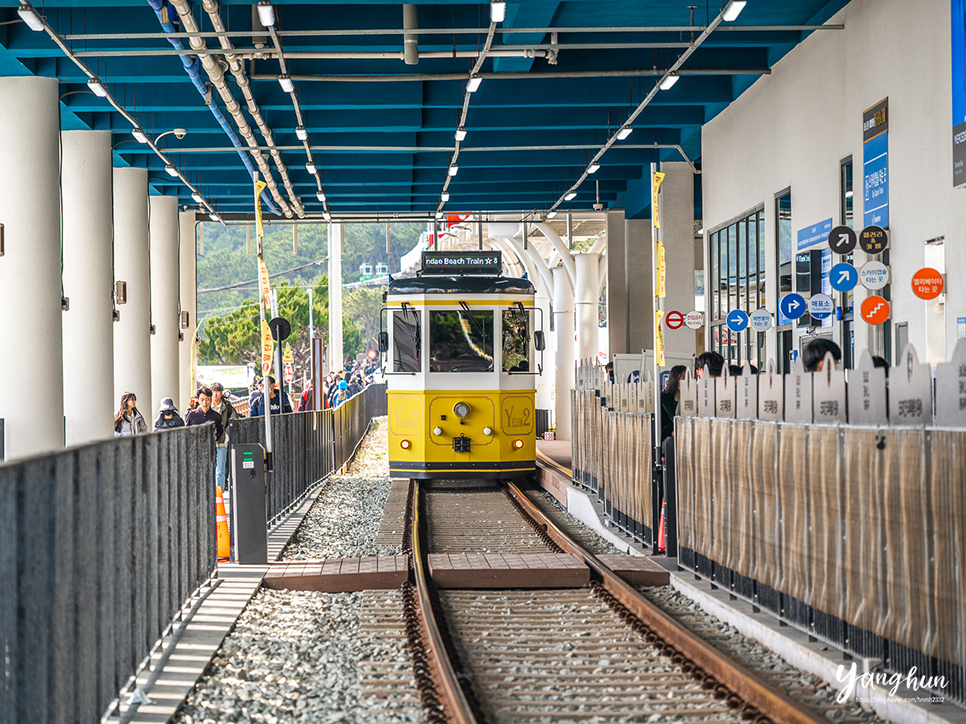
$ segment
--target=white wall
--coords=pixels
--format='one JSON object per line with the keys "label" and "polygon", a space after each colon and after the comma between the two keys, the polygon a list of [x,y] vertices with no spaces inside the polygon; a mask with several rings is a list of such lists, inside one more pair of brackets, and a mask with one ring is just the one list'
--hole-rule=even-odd
{"label": "white wall", "polygon": [[[845,24],[845,30],[817,31],[773,67],[772,74],[761,79],[703,129],[703,204],[705,229],[710,229],[764,202],[766,224],[768,309],[777,310],[774,194],[791,186],[793,244],[799,229],[830,218],[839,223],[840,160],[853,156],[855,229],[862,229],[862,112],[887,96],[889,100],[890,241],[892,249],[892,323],[909,322],[909,339],[925,357],[927,303],[911,294],[910,282],[913,272],[924,266],[924,241],[943,235],[947,276],[945,354],[950,355],[956,340],[956,317],[966,315],[966,189],[952,189],[950,0],[854,0],[828,22]],[[857,312],[866,295],[860,284],[855,293],[855,354],[869,346],[870,329]],[[768,356],[775,356],[775,330],[769,332]],[[855,262],[858,268],[868,259],[857,248]]]}

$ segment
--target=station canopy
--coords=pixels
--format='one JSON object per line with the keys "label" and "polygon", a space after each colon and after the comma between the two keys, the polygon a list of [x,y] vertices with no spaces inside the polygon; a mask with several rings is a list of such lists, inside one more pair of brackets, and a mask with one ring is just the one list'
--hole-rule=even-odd
{"label": "station canopy", "polygon": [[536,216],[602,206],[645,211],[647,180],[652,162],[681,161],[701,169],[701,128],[811,33],[841,30],[828,22],[847,0],[758,0],[697,3],[692,0],[602,0],[499,2],[335,2],[247,0],[51,0],[35,5],[0,0],[0,74],[56,77],[60,83],[62,129],[111,130],[115,166],[148,167],[151,193],[177,196],[181,205],[228,219],[253,212],[253,173],[270,184],[263,194],[263,208],[282,219],[426,217],[442,212],[533,212]]}

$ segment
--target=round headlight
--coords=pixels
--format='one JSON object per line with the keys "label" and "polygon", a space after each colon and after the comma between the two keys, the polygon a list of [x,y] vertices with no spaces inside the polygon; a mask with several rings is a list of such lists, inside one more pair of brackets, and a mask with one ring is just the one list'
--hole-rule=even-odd
{"label": "round headlight", "polygon": [[411,448],[411,443],[408,439],[403,439],[400,443],[400,447],[405,450],[407,450]]}
{"label": "round headlight", "polygon": [[515,439],[512,444],[514,449],[518,450],[523,448],[524,446],[524,441],[521,439]]}
{"label": "round headlight", "polygon": [[467,403],[463,402],[458,402],[454,407],[454,412],[458,417],[463,418],[467,417],[470,413],[471,409]]}

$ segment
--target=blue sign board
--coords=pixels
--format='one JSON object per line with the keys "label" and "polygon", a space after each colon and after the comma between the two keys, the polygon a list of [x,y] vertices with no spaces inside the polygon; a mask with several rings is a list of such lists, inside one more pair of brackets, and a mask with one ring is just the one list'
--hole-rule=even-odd
{"label": "blue sign board", "polygon": [[828,238],[829,233],[833,227],[832,217],[827,220],[799,230],[797,238],[797,250],[800,251],[825,242]]}
{"label": "blue sign board", "polygon": [[884,228],[889,225],[889,184],[888,161],[888,98],[865,111],[863,115],[863,214],[864,226],[876,225]]}
{"label": "blue sign board", "polygon": [[779,308],[784,316],[790,319],[799,319],[806,311],[807,306],[803,297],[796,293],[790,293],[782,297],[779,302]]}
{"label": "blue sign board", "polygon": [[732,310],[726,317],[727,326],[733,331],[738,332],[744,331],[747,327],[749,323],[749,317],[743,310]]}
{"label": "blue sign board", "polygon": [[845,262],[834,265],[830,270],[829,279],[831,288],[839,292],[848,292],[855,288],[858,282],[858,273],[853,265]]}

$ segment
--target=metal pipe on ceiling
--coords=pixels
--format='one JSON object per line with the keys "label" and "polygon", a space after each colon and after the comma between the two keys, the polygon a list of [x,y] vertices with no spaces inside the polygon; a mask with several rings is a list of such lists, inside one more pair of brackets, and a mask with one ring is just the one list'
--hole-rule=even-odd
{"label": "metal pipe on ceiling", "polygon": [[[416,33],[408,32],[404,36],[404,60],[407,65],[414,65],[418,64],[420,57],[418,46],[418,36]],[[417,8],[416,4],[403,4],[403,25],[405,30],[409,31],[418,29]]]}
{"label": "metal pipe on ceiling", "polygon": [[[404,153],[451,152],[455,150],[455,146],[360,146],[312,145],[312,150],[318,152]],[[496,146],[484,146],[462,147],[461,152],[466,153],[481,152],[486,153],[498,151],[503,152],[571,150],[592,150],[600,147],[595,144],[550,144],[546,145]],[[673,149],[678,151],[681,147],[677,144],[622,144],[620,148],[634,150],[663,149]],[[234,152],[236,148],[216,147],[193,147],[195,148],[179,149],[178,154]],[[303,146],[274,146],[278,151],[287,151],[300,150]],[[260,150],[260,147],[242,147],[242,150]],[[128,153],[137,153],[136,149]]]}

